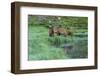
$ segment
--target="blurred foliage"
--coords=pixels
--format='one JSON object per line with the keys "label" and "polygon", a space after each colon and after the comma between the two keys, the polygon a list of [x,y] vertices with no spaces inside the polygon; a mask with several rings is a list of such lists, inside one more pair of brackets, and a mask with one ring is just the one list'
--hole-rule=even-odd
{"label": "blurred foliage", "polygon": [[36,15],[38,16],[34,15],[29,15],[28,18],[29,22],[28,20],[30,26],[31,25],[35,26],[34,25],[36,26],[41,26],[39,25],[47,27],[54,26],[59,26],[68,27],[72,27],[81,28],[79,27],[87,28],[88,23],[87,25],[88,22],[88,18],[86,17],[78,17],[64,16],[48,16]]}

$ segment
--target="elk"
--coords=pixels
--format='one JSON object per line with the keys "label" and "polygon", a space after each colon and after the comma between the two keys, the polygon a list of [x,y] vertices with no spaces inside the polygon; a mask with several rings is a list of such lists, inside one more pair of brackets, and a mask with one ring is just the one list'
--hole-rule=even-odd
{"label": "elk", "polygon": [[49,28],[49,36],[58,36],[62,35],[66,37],[66,36],[70,35],[68,36],[72,36],[72,34],[73,34],[71,30],[69,30],[69,27],[67,31],[64,27],[58,26],[53,26]]}

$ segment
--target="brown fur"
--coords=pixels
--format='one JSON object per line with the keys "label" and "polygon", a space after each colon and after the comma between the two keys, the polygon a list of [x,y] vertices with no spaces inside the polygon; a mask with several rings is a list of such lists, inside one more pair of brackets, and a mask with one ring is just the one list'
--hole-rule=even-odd
{"label": "brown fur", "polygon": [[61,27],[56,26],[49,28],[49,36],[55,36],[64,35],[62,36],[72,35],[72,32],[68,30],[66,30],[66,29],[62,27]]}

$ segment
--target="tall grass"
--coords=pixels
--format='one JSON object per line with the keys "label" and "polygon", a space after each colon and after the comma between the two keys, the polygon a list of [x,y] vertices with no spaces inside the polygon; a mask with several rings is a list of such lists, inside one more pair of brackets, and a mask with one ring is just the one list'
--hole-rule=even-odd
{"label": "tall grass", "polygon": [[28,42],[28,47],[29,53],[28,51],[29,56],[28,59],[31,60],[46,60],[50,59],[48,60],[53,59],[64,59],[69,57],[64,53],[63,49],[59,48],[57,48],[55,47],[50,45],[50,41],[47,39],[51,38],[48,36],[48,34],[47,30],[48,32],[47,28],[43,27],[35,27],[31,26],[29,27]]}
{"label": "tall grass", "polygon": [[53,37],[49,37],[48,39],[52,46],[53,45],[58,47],[62,44],[66,44],[73,41],[72,37],[68,37],[60,36],[55,36]]}
{"label": "tall grass", "polygon": [[[63,37],[65,36],[56,36],[50,37],[48,34],[48,28],[41,26],[32,26],[32,25],[28,27],[28,60],[47,60],[58,59],[62,59],[77,58],[83,58],[87,57],[87,43],[84,43],[84,41],[79,43],[79,41],[86,40],[87,40],[87,35],[86,31],[83,33],[77,33],[79,32],[74,33],[73,37],[71,36]],[[64,52],[64,48],[61,47],[67,45],[74,46],[73,47],[73,49],[69,49],[71,50],[69,52],[67,48]],[[83,31],[81,30],[80,30],[81,32]]]}

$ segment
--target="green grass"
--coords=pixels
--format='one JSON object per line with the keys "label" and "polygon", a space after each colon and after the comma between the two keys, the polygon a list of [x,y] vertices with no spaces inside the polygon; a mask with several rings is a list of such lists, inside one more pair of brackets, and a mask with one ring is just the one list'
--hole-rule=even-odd
{"label": "green grass", "polygon": [[43,27],[36,27],[30,26],[28,30],[29,30],[28,33],[29,31],[28,38],[28,45],[29,49],[28,47],[29,53],[29,60],[41,60],[45,59],[43,60],[54,59],[62,59],[69,58],[67,56],[62,49],[54,47],[55,46],[51,46],[49,40],[48,42],[49,37],[48,34],[47,30],[48,32],[47,28]]}
{"label": "green grass", "polygon": [[[86,31],[84,32],[86,33],[78,33],[78,31],[78,29],[76,33],[75,31],[75,35],[72,36],[74,37],[68,36],[66,37],[62,36],[58,36],[50,37],[48,34],[48,28],[41,26],[30,26],[29,24],[28,31],[28,60],[46,60],[59,59],[63,59],[78,58],[83,58],[87,57],[87,43],[86,43],[82,45],[79,43],[76,43],[78,42],[83,40],[87,40],[87,38],[88,37],[84,37],[86,35],[87,36]],[[68,44],[72,46],[74,44],[73,48],[75,48],[71,50],[75,50],[70,52],[65,52],[63,48],[61,48],[64,44]],[[82,48],[78,48],[80,47],[83,46],[83,50]],[[79,44],[77,46],[75,43]],[[81,30],[79,30],[79,31],[83,31]],[[80,37],[81,35],[82,37]]]}

